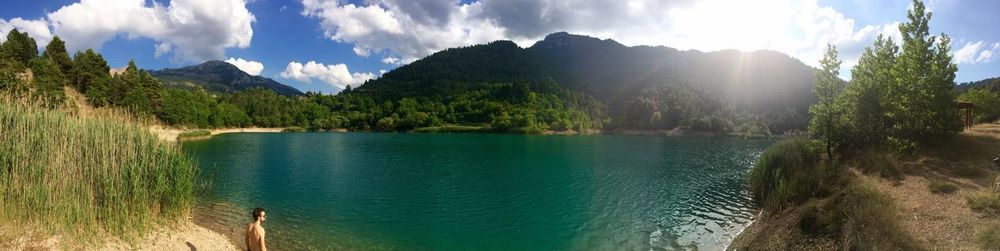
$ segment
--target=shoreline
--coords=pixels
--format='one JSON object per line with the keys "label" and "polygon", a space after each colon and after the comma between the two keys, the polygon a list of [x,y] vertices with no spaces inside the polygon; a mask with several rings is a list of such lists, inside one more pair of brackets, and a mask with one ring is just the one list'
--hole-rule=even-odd
{"label": "shoreline", "polygon": [[[216,135],[230,133],[276,133],[281,132],[287,128],[263,128],[259,127],[237,128],[227,128],[205,129],[184,129],[159,125],[154,125],[149,127],[150,132],[151,132],[163,141],[174,143],[186,140],[193,140],[209,138]],[[184,132],[193,130],[204,130],[209,131],[209,135],[180,139],[179,135]]]}

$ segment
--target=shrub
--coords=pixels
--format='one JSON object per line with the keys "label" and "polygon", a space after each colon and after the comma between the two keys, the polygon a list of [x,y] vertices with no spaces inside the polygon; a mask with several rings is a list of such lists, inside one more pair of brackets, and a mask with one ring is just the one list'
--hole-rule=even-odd
{"label": "shrub", "polygon": [[809,204],[802,208],[799,212],[799,227],[802,232],[809,235],[818,236],[830,236],[838,232],[839,232],[841,226],[839,217],[837,217],[836,210],[830,210],[829,208],[823,207],[817,202]]}
{"label": "shrub", "polygon": [[901,180],[903,175],[902,171],[890,157],[892,156],[881,151],[871,150],[873,151],[866,151],[859,156],[858,157],[858,168],[863,172],[867,174],[876,174],[883,178],[894,180]]}
{"label": "shrub", "polygon": [[821,185],[822,174],[817,167],[819,154],[809,147],[809,141],[803,138],[794,138],[781,141],[766,149],[750,173],[748,177],[753,197],[766,208],[776,208],[786,203],[802,201],[813,196]]}
{"label": "shrub", "polygon": [[1000,215],[1000,194],[988,193],[979,193],[981,194],[972,195],[966,198],[968,204],[970,208],[974,211],[990,215]]}
{"label": "shrub", "polygon": [[952,193],[958,190],[957,186],[951,183],[943,181],[932,181],[928,184],[928,188],[931,192],[939,194]]}

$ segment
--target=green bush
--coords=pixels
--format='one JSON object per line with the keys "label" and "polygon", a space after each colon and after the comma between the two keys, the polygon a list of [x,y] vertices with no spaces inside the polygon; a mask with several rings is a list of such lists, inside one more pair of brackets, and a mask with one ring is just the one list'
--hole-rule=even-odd
{"label": "green bush", "polygon": [[809,147],[809,141],[803,138],[793,138],[781,141],[766,149],[749,174],[749,182],[754,198],[766,208],[777,208],[786,203],[802,201],[811,197],[818,191],[822,182],[823,174],[817,164],[819,160],[819,154]]}
{"label": "green bush", "polygon": [[928,188],[931,192],[939,194],[949,194],[954,192],[958,190],[957,186],[951,183],[943,181],[932,181],[928,184]]}

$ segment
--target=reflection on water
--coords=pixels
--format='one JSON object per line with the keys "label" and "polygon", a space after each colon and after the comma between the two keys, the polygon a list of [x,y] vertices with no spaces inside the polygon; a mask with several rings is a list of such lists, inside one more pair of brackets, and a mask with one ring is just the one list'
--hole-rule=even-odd
{"label": "reflection on water", "polygon": [[260,205],[268,210],[268,244],[281,249],[315,249],[520,250],[721,249],[750,221],[753,212],[743,179],[755,159],[771,141],[718,138],[674,138],[600,135],[563,137],[559,136],[452,134],[310,133],[286,133],[282,134],[228,134],[204,141],[184,143],[184,148],[197,157],[203,168],[216,167],[211,178],[216,188],[199,199],[195,222],[242,241],[242,228],[249,220],[249,209]]}

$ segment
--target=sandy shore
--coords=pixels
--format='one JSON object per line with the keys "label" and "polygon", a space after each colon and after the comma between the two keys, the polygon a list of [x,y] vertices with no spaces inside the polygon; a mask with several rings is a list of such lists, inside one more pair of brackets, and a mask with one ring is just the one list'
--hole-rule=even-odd
{"label": "sandy shore", "polygon": [[[150,131],[157,135],[162,140],[169,142],[177,142],[179,133],[195,129],[185,129],[156,125],[150,127]],[[210,131],[210,136],[227,133],[253,132],[258,133],[271,133],[280,132],[285,128],[260,128],[254,127],[252,128],[229,128],[209,129],[205,129]]]}
{"label": "sandy shore", "polygon": [[134,246],[129,246],[123,242],[112,242],[97,250],[239,250],[236,245],[223,235],[192,223],[186,225],[182,226],[175,230],[165,229],[149,234]]}
{"label": "sandy shore", "polygon": [[108,240],[95,246],[83,247],[64,242],[60,236],[50,236],[41,232],[22,229],[13,229],[9,226],[0,227],[0,249],[5,250],[240,250],[228,237],[203,227],[195,225],[190,220],[177,227],[167,227],[148,234],[131,245],[124,241],[117,239]]}

